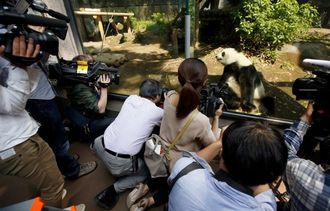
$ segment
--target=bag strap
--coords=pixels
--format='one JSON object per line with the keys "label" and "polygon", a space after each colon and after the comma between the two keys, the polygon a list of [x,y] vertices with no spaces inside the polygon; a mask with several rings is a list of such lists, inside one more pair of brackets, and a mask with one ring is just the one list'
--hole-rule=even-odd
{"label": "bag strap", "polygon": [[[212,176],[219,181],[225,182],[226,183],[233,188],[241,192],[251,196],[254,197],[253,192],[250,188],[235,181],[231,178],[229,174],[222,170],[219,171],[219,172]],[[203,169],[205,168],[198,163],[199,162],[194,161],[182,169],[171,181],[169,185],[169,195],[177,180],[191,172],[198,169]]]}
{"label": "bag strap", "polygon": [[185,131],[189,126],[198,112],[198,111],[196,108],[189,116],[189,118],[183,127],[181,128],[180,129],[177,134],[173,141],[171,143],[169,147],[167,148],[170,150],[172,149],[181,137]]}
{"label": "bag strap", "polygon": [[203,168],[199,163],[194,161],[194,162],[191,163],[182,169],[173,179],[169,185],[169,191],[168,193],[169,195],[174,185],[178,179],[187,174],[191,172],[192,171],[199,169],[203,169]]}

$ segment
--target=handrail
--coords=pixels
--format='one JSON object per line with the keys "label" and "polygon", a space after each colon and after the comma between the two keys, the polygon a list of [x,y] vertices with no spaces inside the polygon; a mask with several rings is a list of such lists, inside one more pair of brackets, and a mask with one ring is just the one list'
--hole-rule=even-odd
{"label": "handrail", "polygon": [[94,11],[74,11],[75,14],[80,15],[100,15],[117,16],[134,16],[134,13],[130,13],[114,12],[110,12]]}

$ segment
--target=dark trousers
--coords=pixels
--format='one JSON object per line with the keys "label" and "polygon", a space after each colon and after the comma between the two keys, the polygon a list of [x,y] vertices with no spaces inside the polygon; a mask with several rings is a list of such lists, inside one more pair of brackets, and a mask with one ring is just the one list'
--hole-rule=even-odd
{"label": "dark trousers", "polygon": [[80,137],[80,138],[84,140],[89,139],[90,142],[94,141],[94,139],[101,135],[103,135],[107,127],[113,122],[115,118],[105,117],[101,117],[89,118],[85,116],[80,112],[74,108],[68,106],[65,110],[65,116],[73,123],[74,127],[76,127],[78,131],[76,131]]}
{"label": "dark trousers", "polygon": [[38,133],[49,145],[53,151],[55,155],[58,166],[62,174],[68,178],[73,179],[77,177],[79,173],[80,168],[80,164],[68,153],[69,145],[70,145],[68,139],[63,123],[62,118],[57,105],[54,99],[48,100],[41,100],[29,99],[26,105],[26,110],[30,113],[33,118],[41,124]]}
{"label": "dark trousers", "polygon": [[167,181],[168,177],[161,177],[157,178],[152,178],[147,181],[147,184],[151,192],[154,192],[153,197],[155,202],[155,206],[159,206],[168,202],[168,195],[169,187],[167,183]]}

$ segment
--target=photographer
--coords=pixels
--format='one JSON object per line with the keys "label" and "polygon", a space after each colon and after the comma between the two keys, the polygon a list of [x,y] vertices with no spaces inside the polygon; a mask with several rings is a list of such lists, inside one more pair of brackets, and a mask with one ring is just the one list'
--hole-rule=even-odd
{"label": "photographer", "polygon": [[139,182],[143,182],[149,175],[148,169],[144,161],[139,155],[143,145],[155,127],[160,125],[163,115],[163,110],[155,105],[160,101],[161,89],[159,81],[148,79],[141,83],[140,88],[139,96],[135,95],[129,96],[125,101],[117,117],[111,125],[106,130],[103,136],[95,139],[93,149],[102,160],[111,173],[118,178],[116,182],[98,194],[96,197],[98,205],[105,209],[112,209],[116,204],[119,198],[119,194],[130,188],[134,188]]}
{"label": "photographer", "polygon": [[[63,123],[62,117],[55,99],[56,95],[52,87],[47,78],[48,72],[44,61],[39,61],[38,65],[34,65],[35,71],[40,72],[40,79],[37,87],[32,93],[26,105],[26,109],[31,115],[31,116],[41,124],[38,133],[50,146],[55,154],[57,163],[62,174],[68,179],[77,179],[92,172],[96,169],[97,165],[95,161],[86,162],[81,164],[68,152],[70,145]],[[43,58],[48,57],[46,54]]]}
{"label": "photographer", "polygon": [[13,38],[12,49],[12,56],[10,60],[3,56],[5,47],[1,45],[0,52],[0,135],[0,174],[20,177],[26,179],[29,183],[34,185],[40,192],[41,197],[46,204],[50,206],[61,207],[62,197],[64,182],[56,163],[55,157],[50,147],[37,134],[39,126],[35,120],[29,116],[28,112],[24,109],[31,92],[36,88],[40,75],[32,66],[25,65],[18,60],[27,60],[35,58],[39,56],[40,48],[39,44],[35,45],[34,41],[30,38],[27,43],[24,36]]}
{"label": "photographer", "polygon": [[288,148],[288,152],[289,156],[284,179],[287,185],[288,191],[290,194],[290,210],[330,210],[330,169],[325,169],[311,161],[300,158],[296,155],[303,141],[303,138],[312,123],[313,103],[309,102],[306,112],[302,116],[299,121],[295,122],[290,128],[285,130],[284,134],[284,138]]}
{"label": "photographer", "polygon": [[[66,115],[78,129],[78,133],[83,139],[87,139],[89,142],[93,140],[97,137],[103,134],[105,130],[114,120],[114,118],[107,116],[108,88],[111,82],[110,78],[108,74],[101,74],[94,85],[95,86],[88,86],[82,83],[76,84],[69,93],[69,97],[71,101],[72,108],[67,108]],[[94,62],[93,58],[88,55],[79,55],[72,59],[75,61],[85,61],[89,63]]]}
{"label": "photographer", "polygon": [[222,141],[222,150],[220,154],[219,172],[214,173],[211,168],[204,159],[194,153],[185,153],[185,156],[178,160],[174,166],[168,181],[172,188],[169,198],[169,210],[256,210],[276,210],[276,201],[275,196],[268,185],[282,175],[286,165],[288,155],[286,146],[280,132],[261,122],[243,121],[238,121],[233,123],[223,132]]}

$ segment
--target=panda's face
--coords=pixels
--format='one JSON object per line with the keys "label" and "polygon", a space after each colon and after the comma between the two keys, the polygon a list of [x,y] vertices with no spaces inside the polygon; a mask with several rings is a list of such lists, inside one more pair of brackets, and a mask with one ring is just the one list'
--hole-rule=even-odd
{"label": "panda's face", "polygon": [[233,63],[237,62],[239,66],[247,66],[252,64],[250,60],[243,55],[243,54],[238,52],[233,48],[226,48],[224,49],[216,55],[217,60],[224,65],[229,65]]}
{"label": "panda's face", "polygon": [[216,55],[217,60],[224,65],[228,65],[233,63],[236,62],[236,58],[238,53],[235,49],[231,48],[226,48],[224,49]]}

